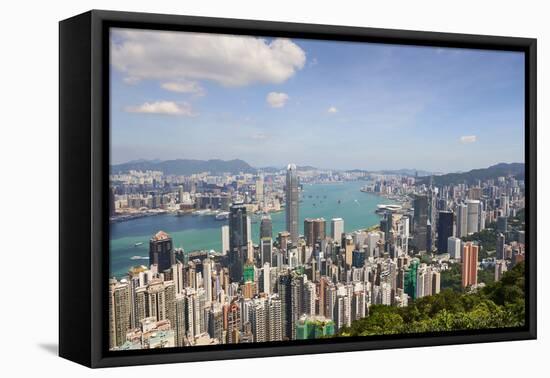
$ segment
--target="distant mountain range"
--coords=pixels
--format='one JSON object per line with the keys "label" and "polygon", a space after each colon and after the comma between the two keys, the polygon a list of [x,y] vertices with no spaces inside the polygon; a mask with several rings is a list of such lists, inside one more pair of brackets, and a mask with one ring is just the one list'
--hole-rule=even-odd
{"label": "distant mountain range", "polygon": [[111,173],[118,173],[126,172],[130,170],[142,170],[140,171],[150,170],[161,171],[168,175],[189,175],[208,171],[214,174],[228,172],[232,174],[245,173],[255,173],[257,170],[244,161],[238,159],[226,161],[217,159],[211,160],[176,159],[163,161],[157,160],[137,160],[111,166]]}
{"label": "distant mountain range", "polygon": [[[494,179],[498,177],[511,175],[519,179],[524,179],[525,175],[525,163],[500,163],[486,168],[476,169],[466,172],[456,173],[452,173],[441,175],[433,175],[434,184],[438,186],[445,185],[449,185],[465,183],[471,184],[480,180],[482,181],[490,179]],[[430,176],[419,178],[419,183],[429,183]]]}
{"label": "distant mountain range", "polygon": [[[131,170],[143,171],[148,170],[161,171],[169,175],[188,175],[205,172],[216,174],[228,172],[232,174],[245,173],[257,173],[258,171],[266,173],[275,173],[286,167],[269,167],[255,168],[243,160],[237,159],[227,161],[218,159],[208,160],[183,159],[167,160],[145,160],[141,159],[111,166],[111,173],[122,173]],[[513,175],[520,179],[524,178],[525,165],[521,163],[501,163],[488,168],[476,169],[466,172],[443,174],[422,170],[410,169],[386,170],[373,171],[356,169],[352,170],[346,170],[345,172],[356,172],[375,173],[388,175],[419,176],[419,183],[428,183],[432,176],[436,185],[443,185],[463,183],[472,183],[478,180],[484,180],[501,176]],[[297,166],[299,171],[317,170],[317,168],[310,166]]]}
{"label": "distant mountain range", "polygon": [[416,176],[423,177],[421,176],[441,175],[441,173],[435,172],[431,172],[423,170],[420,170],[405,168],[401,169],[393,170],[379,170],[375,171],[356,169],[351,170],[347,170],[346,172],[353,173],[358,173],[360,172],[387,175],[392,175],[409,176],[413,177]]}

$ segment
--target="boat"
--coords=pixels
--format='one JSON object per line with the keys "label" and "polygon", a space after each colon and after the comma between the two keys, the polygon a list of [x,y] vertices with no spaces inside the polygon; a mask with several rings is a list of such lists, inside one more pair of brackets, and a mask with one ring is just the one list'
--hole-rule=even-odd
{"label": "boat", "polygon": [[215,217],[216,220],[225,220],[229,218],[229,212],[219,212]]}
{"label": "boat", "polygon": [[140,246],[144,244],[143,242],[136,242],[134,245],[134,247],[136,247]]}
{"label": "boat", "polygon": [[134,260],[147,260],[150,258],[147,256],[133,256],[129,259]]}

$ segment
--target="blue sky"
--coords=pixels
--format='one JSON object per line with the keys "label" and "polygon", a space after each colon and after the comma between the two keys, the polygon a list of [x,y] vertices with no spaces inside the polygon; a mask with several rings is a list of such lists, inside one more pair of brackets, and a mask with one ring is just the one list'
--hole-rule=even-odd
{"label": "blue sky", "polygon": [[111,113],[112,163],[118,163],[136,159],[243,159],[255,167],[282,166],[288,163],[338,169],[388,169],[411,168],[448,172],[484,167],[501,162],[522,162],[524,153],[524,58],[522,53],[307,40],[281,40],[165,32],[116,30],[112,32],[111,91]]}

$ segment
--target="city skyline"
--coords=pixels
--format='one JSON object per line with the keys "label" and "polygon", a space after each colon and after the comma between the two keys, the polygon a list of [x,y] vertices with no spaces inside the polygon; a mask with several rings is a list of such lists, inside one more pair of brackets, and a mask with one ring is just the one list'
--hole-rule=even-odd
{"label": "city skyline", "polygon": [[[111,67],[112,163],[120,163],[141,158],[166,160],[184,158],[229,160],[239,158],[256,167],[272,165],[283,166],[289,161],[303,161],[308,165],[331,169],[400,169],[409,167],[437,172],[462,171],[503,162],[524,162],[523,56],[519,53],[427,47],[418,47],[293,39],[293,40],[115,29],[112,34]],[[357,146],[343,154],[337,152],[347,146]],[[282,148],[286,157],[279,156]]]}
{"label": "city skyline", "polygon": [[[500,161],[488,166],[474,166],[463,170],[449,171],[430,171],[422,167],[404,166],[400,168],[390,169],[384,168],[374,169],[354,167],[334,168],[317,166],[313,166],[306,164],[295,164],[298,168],[303,167],[307,167],[306,171],[312,169],[323,171],[348,171],[357,170],[374,173],[381,172],[418,171],[419,173],[427,173],[435,175],[439,175],[451,173],[464,173],[472,170],[489,168],[489,167],[501,164],[524,164],[524,162],[517,162],[513,161],[509,162],[504,162]],[[115,166],[123,164],[144,163],[144,162],[159,163],[169,161],[182,161],[186,160],[193,161],[202,161],[206,162],[219,160],[220,161],[227,162],[237,160],[248,162],[238,158],[230,160],[225,160],[214,158],[202,160],[202,159],[185,158],[164,160],[160,159],[148,159],[138,158],[138,159],[111,164],[111,166]],[[278,166],[274,164],[262,166],[256,166],[249,164],[252,168],[257,170],[259,174],[264,170],[268,170],[277,169],[281,171],[285,170],[286,166]]]}
{"label": "city skyline", "polygon": [[[229,174],[176,176],[164,181],[162,172],[131,171],[112,175],[111,230],[117,224],[155,215],[149,228],[148,264],[135,264],[136,255],[128,259],[126,274],[109,279],[110,350],[131,350],[229,344],[275,342],[349,336],[355,333],[360,336],[422,332],[441,329],[441,321],[445,320],[445,330],[501,328],[524,324],[523,295],[519,287],[526,254],[524,212],[524,181],[513,176],[495,176],[476,183],[438,186],[418,182],[415,177],[377,176],[374,182],[366,183],[367,173],[314,173],[303,178],[309,190],[299,191],[301,184],[294,164],[288,164],[285,172],[242,176]],[[340,190],[362,181],[365,186],[351,188],[367,196],[380,196],[391,202],[363,209],[379,215],[379,223],[346,229],[347,214],[339,205],[317,217],[303,217],[303,234],[298,227],[300,209],[335,200],[315,193],[312,188],[329,184]],[[221,249],[185,249],[176,246],[173,237],[163,230],[163,216],[170,218],[188,217],[198,227],[197,217],[215,215],[218,222],[218,233],[206,237],[221,238]],[[502,279],[502,285],[514,285],[513,300],[493,293]],[[272,215],[280,214],[283,206],[285,215],[284,228],[274,234]],[[389,322],[381,329],[376,318],[390,314],[404,322]],[[447,301],[452,298],[433,319],[429,309],[435,303]],[[253,218],[262,217],[258,235],[252,235]],[[425,320],[406,320],[417,311],[425,312]],[[469,304],[460,309],[461,300]],[[508,309],[502,302],[515,306]],[[474,323],[464,323],[465,317]]]}
{"label": "city skyline", "polygon": [[109,281],[109,349],[114,351],[307,340],[343,337],[507,328],[525,326],[525,263],[528,253],[525,213],[527,202],[524,155],[524,53],[514,52],[127,29],[113,28],[110,33],[110,68]]}

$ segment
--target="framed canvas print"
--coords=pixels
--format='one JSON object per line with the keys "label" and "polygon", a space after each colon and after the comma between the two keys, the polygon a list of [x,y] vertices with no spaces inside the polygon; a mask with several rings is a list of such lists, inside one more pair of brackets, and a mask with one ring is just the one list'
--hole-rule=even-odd
{"label": "framed canvas print", "polygon": [[99,367],[528,339],[536,338],[536,40],[532,39],[102,11],[92,11],[60,22],[60,356],[91,367]]}

